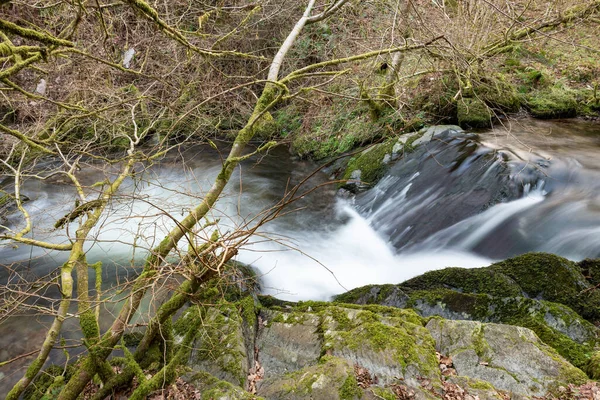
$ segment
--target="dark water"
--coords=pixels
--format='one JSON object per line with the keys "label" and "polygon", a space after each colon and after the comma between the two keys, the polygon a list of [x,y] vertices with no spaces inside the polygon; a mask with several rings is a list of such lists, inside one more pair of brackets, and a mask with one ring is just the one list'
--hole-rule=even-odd
{"label": "dark water", "polygon": [[[475,267],[487,265],[494,260],[529,251],[549,251],[574,259],[600,256],[600,156],[600,125],[575,120],[550,122],[525,120],[510,127],[477,134],[450,134],[434,137],[431,142],[399,160],[375,187],[351,200],[336,198],[336,186],[327,184],[329,176],[321,172],[307,183],[306,189],[319,185],[323,187],[293,204],[298,210],[264,226],[239,253],[238,259],[256,267],[262,275],[264,291],[290,300],[325,299],[334,294],[370,283],[396,283],[429,270],[451,266]],[[192,148],[170,156],[125,183],[87,249],[88,262],[104,261],[103,284],[108,289],[134,277],[147,250],[157,243],[174,224],[172,217],[181,218],[210,186],[219,169],[221,156],[211,149]],[[246,162],[237,171],[223,198],[209,217],[220,220],[218,229],[225,233],[251,225],[254,216],[278,201],[288,189],[317,167],[313,163],[291,159],[286,149],[278,149],[264,157]],[[26,204],[34,223],[33,237],[58,243],[66,241],[65,231],[54,231],[52,224],[73,206],[74,194],[68,185],[59,181],[41,183],[29,180],[22,191],[32,200]],[[22,277],[36,277],[56,271],[66,258],[66,254],[0,242],[0,283],[15,282],[20,278],[7,266],[18,265]],[[0,321],[0,362],[38,348],[49,318],[30,314]],[[23,361],[0,369],[0,394],[22,374]],[[87,184],[103,179],[107,172],[90,165],[82,173]],[[78,339],[76,318],[66,321],[66,343],[74,343]],[[19,215],[15,213],[5,223],[10,227],[19,227]],[[65,358],[61,350],[52,353],[52,361],[59,362]],[[54,287],[45,292],[49,298],[57,293]],[[38,299],[40,306],[49,306],[48,299]],[[209,237],[208,230],[199,236]],[[110,314],[110,305],[103,313]]]}

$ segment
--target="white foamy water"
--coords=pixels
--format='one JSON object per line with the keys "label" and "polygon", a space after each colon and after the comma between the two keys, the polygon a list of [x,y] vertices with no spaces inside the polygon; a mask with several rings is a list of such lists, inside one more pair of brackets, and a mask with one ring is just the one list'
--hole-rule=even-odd
{"label": "white foamy water", "polygon": [[324,233],[317,231],[285,232],[294,235],[293,239],[286,242],[286,246],[270,243],[263,243],[249,247],[240,253],[239,260],[252,265],[261,272],[265,293],[284,299],[293,301],[304,300],[326,300],[331,296],[351,289],[369,284],[398,283],[428,271],[450,266],[477,267],[489,265],[491,260],[465,252],[449,250],[431,251],[416,253],[398,253],[388,241],[377,233],[370,224],[345,202],[339,201],[339,212],[349,216],[349,220],[334,231]]}

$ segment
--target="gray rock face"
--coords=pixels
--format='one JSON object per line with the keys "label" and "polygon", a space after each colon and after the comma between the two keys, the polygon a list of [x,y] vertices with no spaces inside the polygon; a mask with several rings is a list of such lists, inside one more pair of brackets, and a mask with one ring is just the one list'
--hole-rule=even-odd
{"label": "gray rock face", "polygon": [[432,319],[426,326],[436,343],[436,347],[439,352],[451,357],[458,375],[474,378],[488,382],[498,389],[526,396],[541,396],[549,391],[573,381],[584,383],[587,379],[585,374],[561,358],[554,350],[542,343],[530,329],[506,325],[486,324],[470,321],[455,321]]}
{"label": "gray rock face", "polygon": [[267,325],[259,332],[256,344],[258,350],[260,364],[265,369],[267,377],[277,376],[292,372],[316,363],[321,356],[321,340],[317,332],[320,320],[317,315],[309,313],[283,313],[270,311],[261,316]]}
{"label": "gray rock face", "polygon": [[[587,376],[560,357],[554,350],[542,343],[532,331],[521,327],[469,321],[455,321],[436,318],[427,323],[412,310],[370,305],[357,306],[316,303],[309,306],[300,304],[285,311],[261,309],[255,345],[261,373],[247,375],[250,371],[242,364],[255,358],[244,353],[242,319],[233,307],[207,311],[207,326],[214,326],[200,337],[193,359],[195,373],[191,382],[202,391],[203,398],[243,399],[259,397],[269,400],[315,400],[405,398],[422,400],[450,398],[457,392],[466,400],[504,400],[507,393],[513,399],[531,399],[557,390],[559,386],[585,383]],[[257,393],[249,398],[245,389],[246,375],[256,387]],[[448,365],[446,356],[450,357],[457,376],[445,376]],[[211,358],[203,343],[219,344],[211,348]],[[365,291],[369,296],[382,297],[382,293]],[[383,294],[389,295],[394,292],[388,287]]]}
{"label": "gray rock face", "polygon": [[[352,380],[354,373],[351,365],[348,361],[334,357],[330,357],[325,362],[318,365],[308,367],[284,377],[267,379],[261,386],[260,395],[266,399],[275,400],[302,400],[306,399],[317,400],[337,400],[341,398],[339,388],[343,387],[347,379]],[[351,382],[354,390],[357,394],[361,391],[356,386],[356,381]],[[353,393],[350,389],[348,394]],[[352,398],[344,396],[345,399]]]}

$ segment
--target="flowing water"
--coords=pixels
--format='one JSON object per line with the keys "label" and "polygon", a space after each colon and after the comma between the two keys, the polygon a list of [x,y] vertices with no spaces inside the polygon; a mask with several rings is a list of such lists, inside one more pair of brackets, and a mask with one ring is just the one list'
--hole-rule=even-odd
{"label": "flowing water", "polygon": [[[323,185],[292,205],[298,209],[265,225],[240,252],[236,259],[255,267],[261,276],[264,292],[287,300],[324,299],[358,286],[375,283],[397,283],[429,270],[450,266],[479,267],[500,259],[530,251],[548,251],[576,260],[588,257],[600,257],[600,162],[600,124],[579,121],[524,121],[513,123],[510,129],[500,128],[477,135],[447,132],[399,159],[375,187],[349,200],[336,196],[337,186],[326,184],[331,177],[320,171],[304,185],[305,189]],[[218,173],[221,158],[218,152],[205,148],[191,148],[173,154],[125,183],[87,249],[88,262],[104,261],[104,287],[109,287],[135,275],[146,251],[161,240],[164,235],[187,210],[194,206]],[[285,149],[277,149],[264,157],[247,161],[239,168],[211,217],[220,219],[219,230],[229,232],[250,222],[253,216],[277,202],[290,187],[316,168],[313,163],[292,159]],[[70,186],[61,181],[43,182],[27,180],[22,190],[31,200],[25,204],[32,216],[34,238],[59,243],[66,240],[65,234],[53,229],[52,224],[71,209],[75,198]],[[22,277],[40,276],[56,270],[66,259],[66,254],[0,242],[0,264],[17,266]],[[0,361],[38,347],[47,319],[24,316],[0,323]],[[102,180],[108,172],[90,166],[81,171],[86,185]],[[0,284],[19,279],[10,268],[0,268]],[[0,391],[17,376],[0,369]],[[13,212],[3,223],[10,227],[19,227],[19,215]]]}

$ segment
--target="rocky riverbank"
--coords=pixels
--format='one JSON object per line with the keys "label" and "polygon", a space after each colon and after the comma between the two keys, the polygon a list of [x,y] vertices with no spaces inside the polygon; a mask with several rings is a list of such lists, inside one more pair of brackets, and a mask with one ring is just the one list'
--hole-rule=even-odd
{"label": "rocky riverbank", "polygon": [[[253,398],[239,389],[245,388],[266,399],[435,399],[498,399],[579,398],[568,391],[599,376],[595,347],[597,343],[600,295],[595,289],[600,270],[600,263],[589,260],[577,263],[548,254],[536,253],[521,256],[480,269],[451,268],[427,273],[398,285],[366,286],[339,296],[332,303],[312,302],[289,304],[266,298],[250,302],[249,298],[239,303],[237,308],[213,308],[208,312],[221,316],[227,323],[203,339],[203,343],[218,343],[222,345],[189,362],[192,367],[205,372],[187,374],[187,380],[204,385],[203,398]],[[214,382],[206,388],[206,371],[235,386]],[[594,386],[587,384],[588,395]]]}
{"label": "rocky riverbank", "polygon": [[[335,298],[333,302],[286,303],[271,297],[257,296],[246,285],[224,296],[217,290],[207,290],[215,296],[196,299],[174,325],[174,332],[185,332],[188,325],[203,320],[194,340],[193,350],[177,384],[170,391],[179,386],[201,399],[508,399],[597,398],[579,396],[583,393],[598,395],[598,390],[591,380],[599,377],[600,371],[597,352],[600,294],[595,288],[600,276],[600,262],[589,260],[577,263],[549,254],[531,253],[478,269],[451,268],[427,273],[398,285],[375,285],[358,288]],[[40,398],[52,380],[40,380],[26,398]],[[136,344],[136,334],[130,334],[125,344],[132,349]],[[176,347],[182,339],[175,335],[172,342]],[[158,344],[155,351],[163,351]]]}

